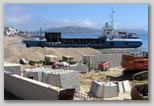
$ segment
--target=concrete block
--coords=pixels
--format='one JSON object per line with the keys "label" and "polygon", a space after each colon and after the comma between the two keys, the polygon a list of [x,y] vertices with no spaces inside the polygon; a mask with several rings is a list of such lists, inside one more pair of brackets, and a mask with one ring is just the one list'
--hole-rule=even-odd
{"label": "concrete block", "polygon": [[131,87],[129,81],[127,80],[122,82],[123,86],[124,92],[130,92],[131,91]]}
{"label": "concrete block", "polygon": [[47,84],[53,85],[54,86],[61,87],[59,78],[59,74],[57,74],[49,73],[47,76]]}
{"label": "concrete block", "polygon": [[8,84],[5,84],[5,88],[7,88],[8,92],[9,92],[25,100],[58,100],[60,95],[60,92],[64,90],[65,90],[65,89],[53,86],[51,86],[47,84],[34,80],[27,78],[17,75],[13,75],[5,73],[4,74],[4,78],[6,78],[9,80],[4,81]]}
{"label": "concrete block", "polygon": [[111,65],[110,67],[112,68],[113,67],[119,67],[120,66],[121,56],[123,55],[119,54],[101,54],[97,55],[91,55],[83,56],[83,64],[86,64],[90,59],[92,61],[93,65],[93,69],[98,68],[98,64],[102,61],[110,61]]}
{"label": "concrete block", "polygon": [[102,82],[92,81],[91,88],[90,89],[90,93],[91,93],[96,97],[100,98],[104,97],[105,98],[118,96],[118,92],[117,89],[118,87],[116,86],[118,85],[111,82],[109,82],[105,83],[107,82]]}
{"label": "concrete block", "polygon": [[118,82],[118,86],[119,90],[120,93],[124,93],[122,82]]}
{"label": "concrete block", "polygon": [[80,90],[80,86],[79,81],[78,72],[74,71],[70,72],[72,71],[67,71],[69,72],[63,72],[53,73],[55,72],[51,73],[48,73],[47,76],[47,83],[51,85],[64,88],[64,89],[75,88],[76,91],[79,91]]}
{"label": "concrete block", "polygon": [[62,56],[62,61],[69,62],[67,63],[73,62],[73,56],[65,55]]}
{"label": "concrete block", "polygon": [[57,62],[58,61],[58,57],[53,55],[45,55],[45,61],[50,62]]}
{"label": "concrete block", "polygon": [[23,77],[27,77],[28,73],[30,70],[31,69],[26,69],[24,70],[23,71]]}
{"label": "concrete block", "polygon": [[92,83],[90,89],[90,93],[91,93],[96,97],[100,98],[103,97],[104,93],[103,95],[104,91],[103,93],[104,89],[102,85],[106,83],[102,82],[92,81]]}
{"label": "concrete block", "polygon": [[88,72],[88,69],[87,65],[75,65],[77,66],[73,65],[75,66],[70,66],[69,69],[72,70],[77,70],[79,72]]}
{"label": "concrete block", "polygon": [[8,63],[4,62],[4,70],[11,72],[13,74],[21,75],[21,68],[20,64],[12,63]]}
{"label": "concrete block", "polygon": [[65,88],[66,89],[75,88],[76,91],[79,91],[80,89],[79,79],[78,76],[78,72],[73,71],[73,72],[64,73],[60,74],[60,79],[61,87]]}
{"label": "concrete block", "polygon": [[28,62],[25,58],[21,58],[20,61],[21,64],[28,64]]}
{"label": "concrete block", "polygon": [[41,81],[42,75],[42,71],[37,69],[27,69],[23,71],[23,76],[28,78],[33,79],[39,81]]}
{"label": "concrete block", "polygon": [[103,97],[106,98],[110,97],[114,97],[118,96],[117,84],[115,84],[111,82],[108,82],[104,84],[104,93]]}
{"label": "concrete block", "polygon": [[41,82],[47,83],[47,75],[52,72],[50,71],[43,71],[42,74]]}

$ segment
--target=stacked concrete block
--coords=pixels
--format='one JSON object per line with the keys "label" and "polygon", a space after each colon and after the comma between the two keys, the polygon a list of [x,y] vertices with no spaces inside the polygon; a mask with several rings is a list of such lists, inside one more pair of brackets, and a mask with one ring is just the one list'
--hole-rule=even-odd
{"label": "stacked concrete block", "polygon": [[61,95],[61,92],[66,92],[64,91],[71,93],[71,94],[73,93],[73,89],[72,91],[65,89],[53,86],[37,81],[27,78],[17,75],[11,75],[7,73],[4,73],[4,79],[5,83],[4,84],[5,90],[6,90],[11,93],[20,98],[26,100],[59,100],[62,96],[64,100],[65,99],[68,99],[73,98],[73,95],[70,95],[66,97],[63,96],[65,95]]}
{"label": "stacked concrete block", "polygon": [[82,58],[83,62],[83,64],[86,64],[90,59],[92,61],[93,65],[93,69],[97,69],[98,68],[98,64],[102,61],[110,61],[111,65],[110,67],[112,68],[113,67],[119,67],[120,66],[121,58],[122,55],[120,54],[101,54],[97,55],[91,55],[83,56],[83,60]]}
{"label": "stacked concrete block", "polygon": [[111,82],[102,82],[92,81],[91,88],[90,89],[90,93],[94,94],[92,95],[99,98],[101,98],[104,97],[102,98],[114,97],[118,96],[118,88],[117,84],[115,84]]}
{"label": "stacked concrete block", "polygon": [[21,68],[20,64],[12,63],[8,63],[4,62],[4,70],[11,72],[13,74],[21,75]]}
{"label": "stacked concrete block", "polygon": [[58,61],[58,57],[53,55],[45,55],[45,61],[50,62],[57,62]]}
{"label": "stacked concrete block", "polygon": [[75,88],[76,91],[79,91],[80,90],[80,86],[79,81],[78,72],[74,71],[68,71],[66,72],[60,72],[54,73],[56,72],[52,73],[48,73],[47,76],[47,83],[53,85],[54,86],[61,87],[65,89],[68,89]]}
{"label": "stacked concrete block", "polygon": [[38,68],[34,69],[27,69],[23,71],[23,76],[28,78],[36,80],[42,82],[55,86],[60,87],[67,89],[75,88],[76,91],[79,91],[80,89],[79,79],[78,75],[78,71],[67,70],[59,69],[55,70],[51,69],[41,69]]}
{"label": "stacked concrete block", "polygon": [[47,76],[50,72],[51,74],[51,71],[43,71],[42,73],[42,77],[41,82],[47,83]]}
{"label": "stacked concrete block", "polygon": [[42,70],[34,69],[27,69],[23,71],[23,76],[28,78],[33,79],[39,81],[41,81],[42,75]]}
{"label": "stacked concrete block", "polygon": [[49,84],[54,86],[61,87],[60,85],[60,81],[59,74],[53,73],[48,73],[47,76],[47,81],[46,79],[47,84]]}
{"label": "stacked concrete block", "polygon": [[62,56],[62,61],[64,61],[69,62],[67,63],[73,62],[73,56],[65,55]]}
{"label": "stacked concrete block", "polygon": [[88,68],[87,65],[83,65],[85,64],[81,65],[77,64],[79,65],[71,65],[73,66],[70,65],[69,69],[72,70],[77,70],[77,71],[82,73],[83,72],[88,72]]}

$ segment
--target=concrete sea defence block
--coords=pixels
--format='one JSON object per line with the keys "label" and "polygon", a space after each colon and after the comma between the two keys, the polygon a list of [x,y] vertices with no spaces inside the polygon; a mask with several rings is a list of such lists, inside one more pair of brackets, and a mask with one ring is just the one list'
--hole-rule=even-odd
{"label": "concrete sea defence block", "polygon": [[58,100],[61,95],[60,96],[60,92],[67,90],[65,89],[53,86],[34,80],[27,78],[17,75],[12,74],[4,73],[5,83],[5,89],[9,92],[25,100]]}
{"label": "concrete sea defence block", "polygon": [[4,62],[4,70],[11,72],[13,74],[21,75],[21,68],[20,64],[12,63],[8,63]]}
{"label": "concrete sea defence block", "polygon": [[27,69],[23,71],[23,76],[28,78],[33,79],[39,81],[41,81],[42,75],[42,70],[34,69]]}
{"label": "concrete sea defence block", "polygon": [[118,82],[119,92],[120,93],[124,93],[122,82]]}
{"label": "concrete sea defence block", "polygon": [[45,55],[45,61],[50,62],[57,62],[58,61],[58,57],[53,55]]}
{"label": "concrete sea defence block", "polygon": [[80,90],[80,86],[79,81],[78,72],[74,71],[67,71],[69,72],[65,72],[53,73],[48,73],[47,76],[47,83],[51,85],[64,88],[64,89],[75,88],[76,91],[79,91]]}
{"label": "concrete sea defence block", "polygon": [[105,83],[103,87],[104,87],[104,93],[103,97],[106,98],[110,97],[114,97],[118,96],[118,89],[116,88],[118,88],[117,84],[115,84],[111,82],[106,82],[108,83]]}
{"label": "concrete sea defence block", "polygon": [[47,82],[46,80],[47,84],[48,84],[59,87],[61,87],[59,78],[59,74],[52,73],[48,73],[50,74],[47,74]]}
{"label": "concrete sea defence block", "polygon": [[123,86],[124,92],[130,92],[131,91],[131,87],[129,81],[127,80],[122,82]]}
{"label": "concrete sea defence block", "polygon": [[78,72],[72,71],[73,72],[64,73],[60,74],[60,79],[61,87],[67,89],[75,88],[76,91],[80,91],[80,85],[79,81]]}
{"label": "concrete sea defence block", "polygon": [[[11,93],[17,96],[19,96],[19,80],[18,79],[14,77],[9,77],[14,75],[15,74],[7,73],[5,70],[4,73],[4,88],[8,91],[13,92]],[[12,84],[12,82],[13,82],[13,83]]]}
{"label": "concrete sea defence block", "polygon": [[80,86],[78,73],[77,71],[67,70],[59,70],[61,69],[56,70],[44,71],[48,69],[41,70],[37,69],[27,69],[22,72],[24,73],[23,76],[25,77],[36,80],[42,82],[55,86],[64,88],[65,89],[70,89],[74,88],[76,91],[80,91]]}
{"label": "concrete sea defence block", "polygon": [[42,74],[41,82],[47,83],[47,75],[52,72],[50,71],[43,71]]}
{"label": "concrete sea defence block", "polygon": [[121,56],[123,55],[119,54],[100,54],[98,55],[89,55],[83,56],[82,61],[83,59],[83,64],[86,64],[90,59],[92,61],[93,65],[93,69],[97,69],[98,68],[98,64],[102,61],[110,61],[111,65],[110,67],[112,68],[113,67],[119,67],[120,66]]}
{"label": "concrete sea defence block", "polygon": [[91,93],[96,97],[100,98],[103,97],[103,93],[105,92],[103,92],[104,90],[104,89],[102,85],[105,83],[103,82],[92,81],[92,83],[90,89],[90,93]]}
{"label": "concrete sea defence block", "polygon": [[65,55],[62,56],[62,61],[64,61],[69,62],[67,63],[73,62],[73,56]]}
{"label": "concrete sea defence block", "polygon": [[119,92],[122,93],[130,92],[131,91],[131,87],[129,81],[130,80],[126,80],[124,81],[118,82]]}
{"label": "concrete sea defence block", "polygon": [[21,58],[20,61],[21,64],[28,64],[28,62],[25,58]]}
{"label": "concrete sea defence block", "polygon": [[100,98],[104,97],[105,98],[118,96],[118,88],[117,84],[115,84],[111,82],[102,82],[92,81],[91,88],[90,87],[90,92],[96,97]]}
{"label": "concrete sea defence block", "polygon": [[77,66],[73,65],[75,66],[70,66],[69,69],[72,70],[77,70],[79,72],[88,72],[88,68],[87,65],[83,65],[85,64],[81,65],[75,65]]}

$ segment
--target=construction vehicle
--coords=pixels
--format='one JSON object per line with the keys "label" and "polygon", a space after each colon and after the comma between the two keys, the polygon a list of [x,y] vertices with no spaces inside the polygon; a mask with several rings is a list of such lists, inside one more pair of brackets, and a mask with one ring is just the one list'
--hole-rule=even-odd
{"label": "construction vehicle", "polygon": [[131,96],[132,100],[148,100],[148,83],[144,84],[138,85],[136,85],[132,87],[131,92]]}
{"label": "construction vehicle", "polygon": [[98,65],[98,69],[101,70],[105,71],[106,69],[106,71],[109,70],[110,66],[110,62],[108,61],[103,61],[99,64]]}
{"label": "construction vehicle", "polygon": [[125,69],[123,73],[125,74],[126,73],[132,73],[133,71],[132,79],[135,80],[141,80],[148,79],[148,50],[144,50],[146,51],[142,51],[138,56],[138,54],[134,55],[136,54],[132,54],[126,53],[128,54],[122,54],[122,58],[121,63],[122,68],[126,68]]}

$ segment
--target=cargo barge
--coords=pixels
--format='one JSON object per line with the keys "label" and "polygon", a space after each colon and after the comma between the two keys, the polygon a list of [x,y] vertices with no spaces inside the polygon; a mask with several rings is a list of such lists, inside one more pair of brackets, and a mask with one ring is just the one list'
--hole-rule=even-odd
{"label": "cargo barge", "polygon": [[61,32],[45,32],[45,36],[44,37],[40,36],[32,36],[23,40],[23,43],[25,43],[26,47],[39,47],[37,46],[44,47],[84,47],[101,48],[136,48],[141,47],[142,43],[142,41],[138,36],[137,38],[136,33],[118,32],[117,31],[113,24],[113,11],[111,16],[112,18],[111,24],[106,23],[103,28],[103,32],[102,36],[101,36],[97,38],[62,38],[61,36]]}

